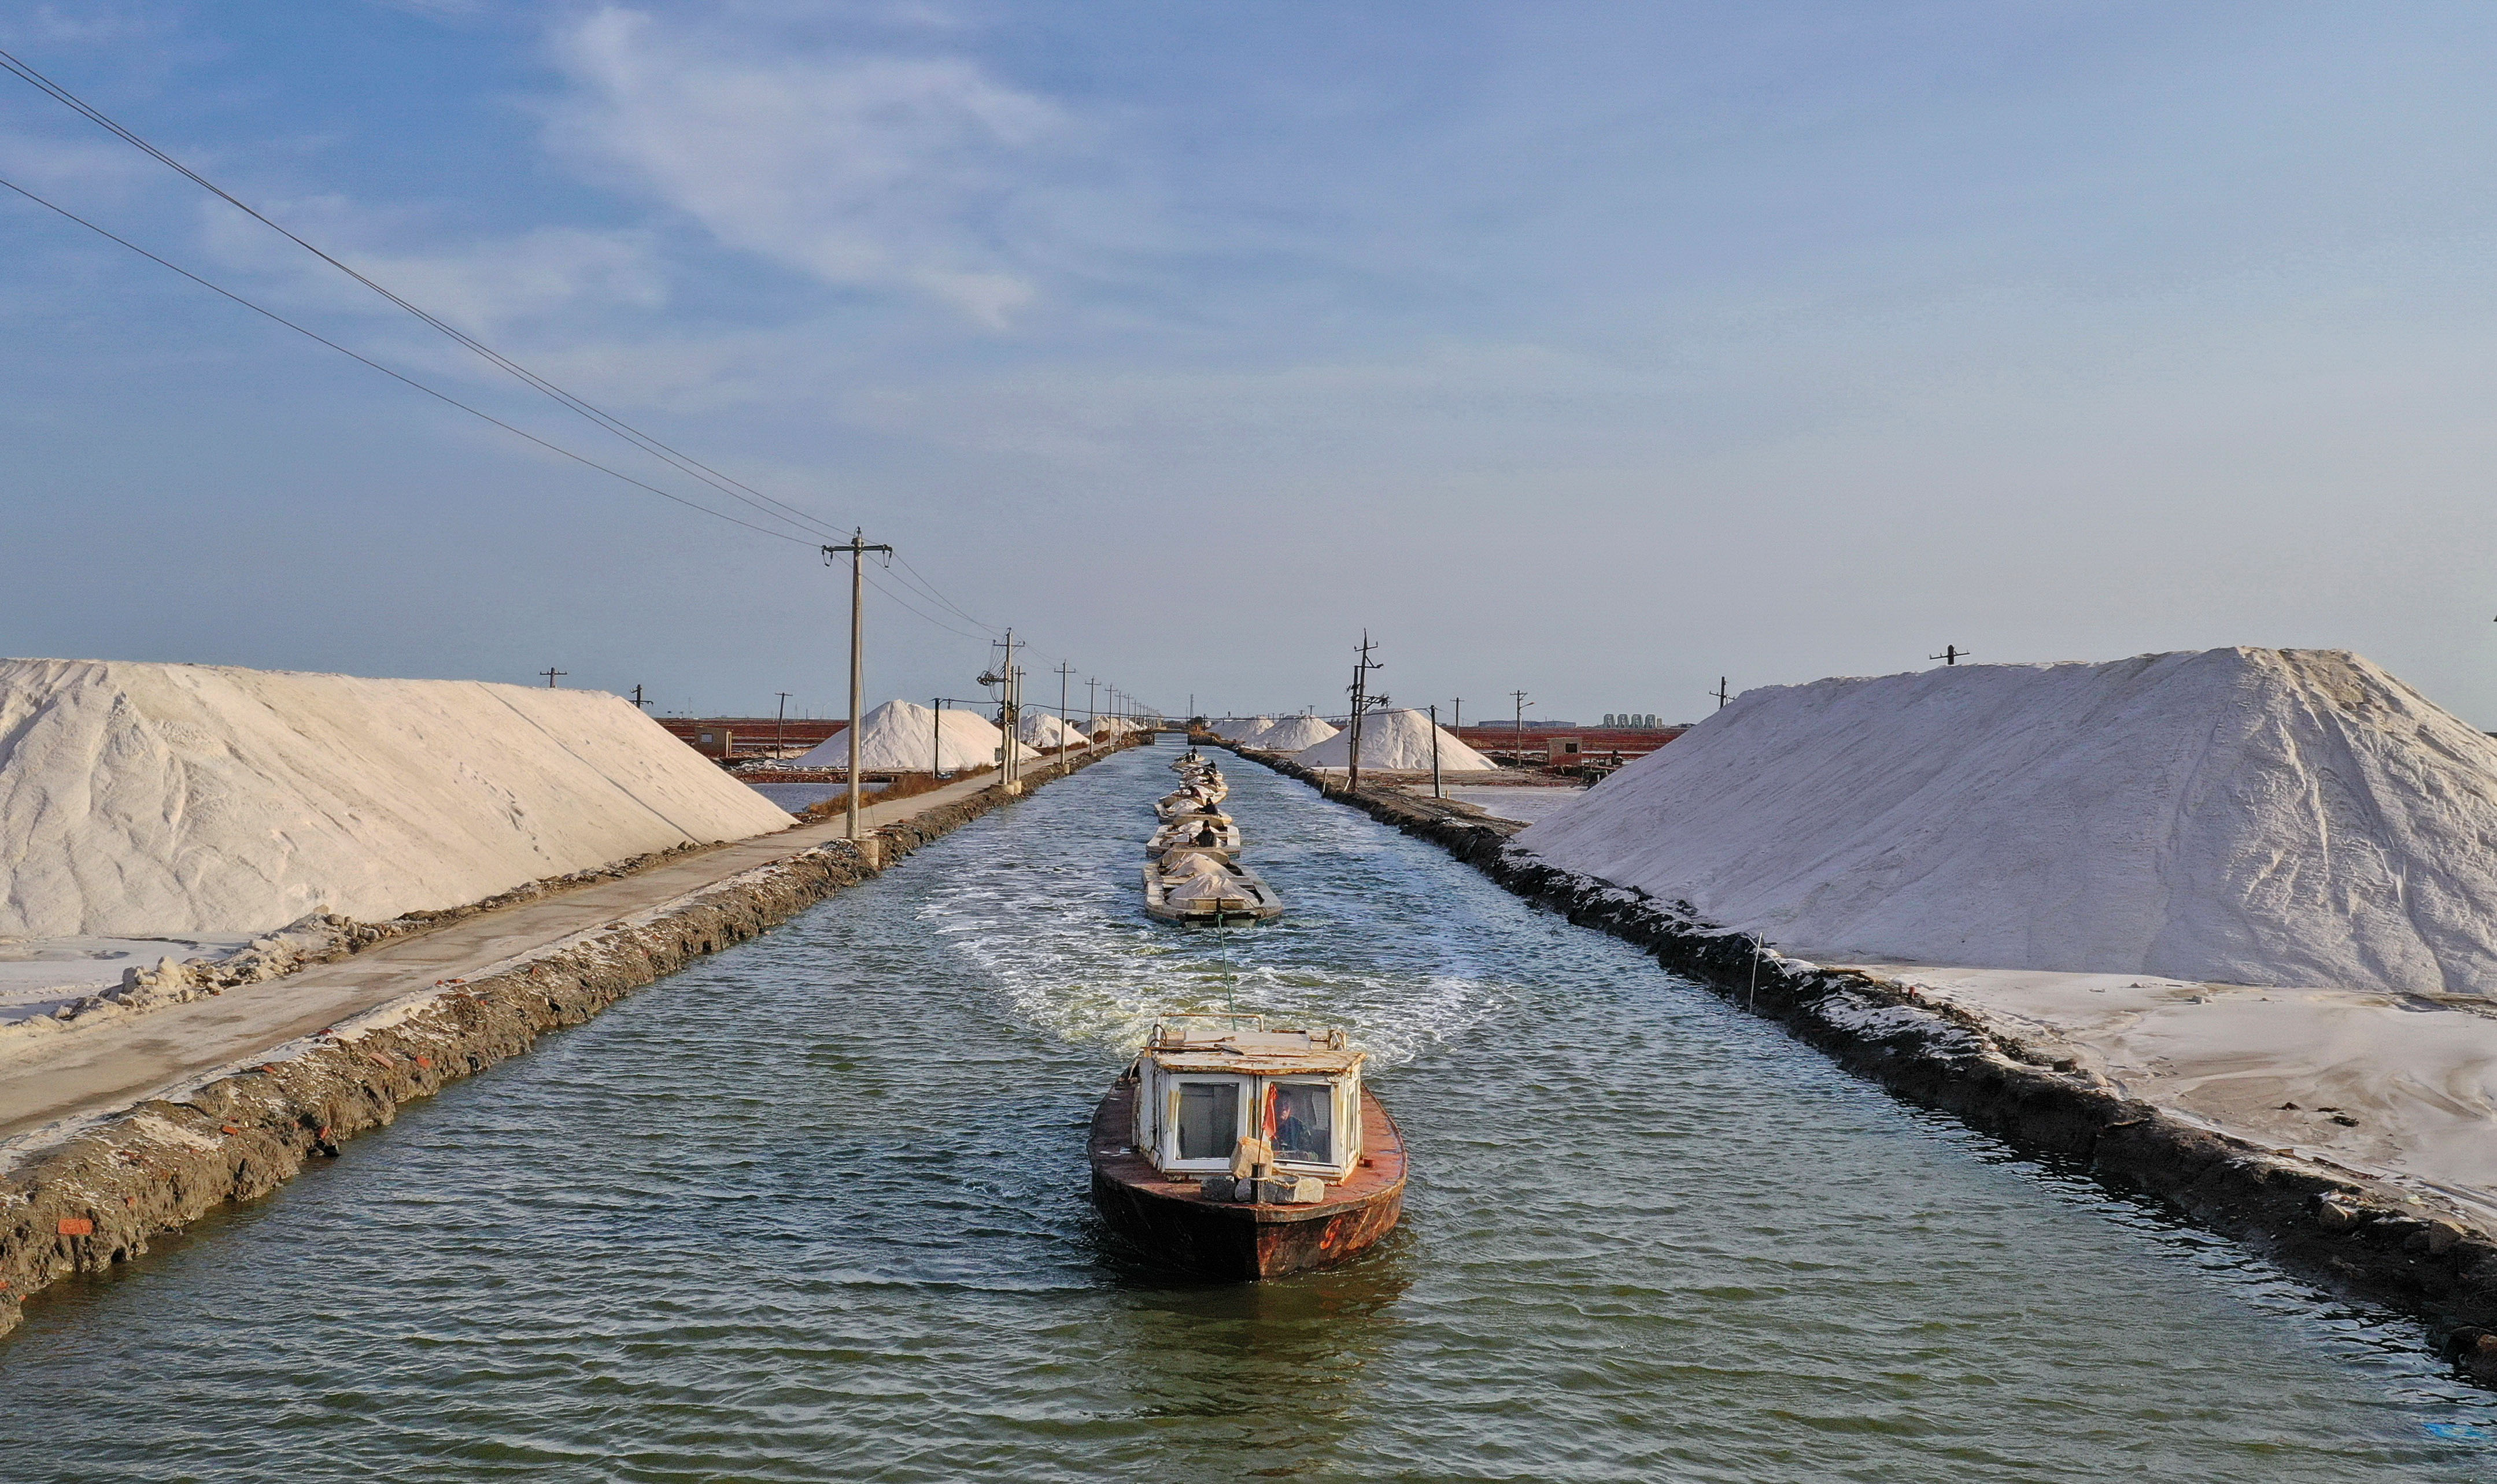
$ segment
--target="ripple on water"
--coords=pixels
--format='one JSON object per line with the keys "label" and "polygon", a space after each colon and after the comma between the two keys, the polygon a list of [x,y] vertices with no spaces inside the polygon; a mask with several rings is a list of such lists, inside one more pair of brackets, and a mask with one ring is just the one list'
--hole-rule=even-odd
{"label": "ripple on water", "polygon": [[[1293,914],[1271,928],[1216,936],[1151,926],[1135,910],[1137,849],[1168,775],[1152,750],[1113,759],[932,845],[893,871],[418,1107],[274,1199],[210,1222],[121,1276],[47,1295],[0,1350],[0,1476],[10,1480],[1197,1479],[2451,1479],[2481,1472],[2497,1414],[2420,1356],[2412,1325],[2322,1298],[2237,1249],[1884,1096],[1618,944],[1526,907],[1442,856],[1243,763],[1233,805]],[[1371,1260],[1257,1287],[1174,1282],[1121,1258],[1084,1202],[1083,1129],[1095,1098],[1154,1016],[1226,1000],[1362,1036],[1417,1156],[1407,1221]]]}

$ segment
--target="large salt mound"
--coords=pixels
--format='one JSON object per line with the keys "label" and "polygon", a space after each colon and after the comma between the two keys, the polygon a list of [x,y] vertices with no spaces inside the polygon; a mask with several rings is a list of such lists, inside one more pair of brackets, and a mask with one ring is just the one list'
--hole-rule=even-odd
{"label": "large salt mound", "polygon": [[[1363,768],[1384,771],[1428,771],[1433,765],[1433,735],[1436,730],[1441,773],[1493,772],[1500,766],[1442,728],[1436,728],[1424,711],[1393,710],[1367,714],[1363,720],[1360,763]],[[1311,768],[1349,768],[1351,736],[1347,728],[1295,753],[1294,761]]]}
{"label": "large salt mound", "polygon": [[1259,750],[1296,752],[1336,736],[1337,729],[1330,724],[1312,715],[1285,716],[1258,733],[1245,744]]}
{"label": "large salt mound", "polygon": [[[940,732],[935,709],[897,699],[870,709],[860,721],[860,772],[930,772],[955,773],[996,768],[1004,735],[1001,729],[974,711],[953,708],[943,710]],[[795,760],[793,766],[845,770],[849,765],[849,739],[838,731]],[[1019,756],[1027,760],[1039,755],[1019,743]]]}
{"label": "large salt mound", "polygon": [[2226,648],[2093,664],[1975,666],[1754,690],[1516,839],[1553,864],[1643,889],[1809,958],[2123,973],[2258,985],[2497,993],[2497,744],[2362,658],[2337,651]]}
{"label": "large salt mound", "polygon": [[1054,714],[1035,710],[1023,714],[1019,724],[1021,740],[1030,746],[1052,753],[1062,745],[1071,749],[1089,746],[1090,740],[1084,732]]}
{"label": "large salt mound", "polygon": [[205,936],[267,931],[323,908],[366,921],[464,904],[537,879],[686,843],[743,837],[787,827],[790,818],[613,694],[460,681],[401,680],[170,664],[0,659],[0,936]]}

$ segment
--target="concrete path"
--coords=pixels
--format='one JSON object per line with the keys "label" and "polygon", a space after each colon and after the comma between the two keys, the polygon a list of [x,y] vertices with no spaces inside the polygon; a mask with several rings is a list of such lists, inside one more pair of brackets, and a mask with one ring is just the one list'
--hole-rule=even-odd
{"label": "concrete path", "polygon": [[[160,1089],[258,1054],[444,979],[473,977],[478,971],[845,836],[845,820],[834,821],[711,848],[617,880],[595,883],[467,918],[343,959],[202,999],[30,1041],[0,1058],[0,1146],[60,1121],[96,1117],[141,1101]],[[967,797],[996,780],[987,774],[911,798],[862,807],[861,834]]]}

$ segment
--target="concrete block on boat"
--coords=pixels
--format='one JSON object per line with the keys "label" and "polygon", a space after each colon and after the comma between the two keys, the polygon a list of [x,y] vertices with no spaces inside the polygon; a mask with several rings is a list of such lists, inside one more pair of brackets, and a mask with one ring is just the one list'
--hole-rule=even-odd
{"label": "concrete block on boat", "polygon": [[1207,1200],[1229,1201],[1243,1199],[1238,1187],[1244,1184],[1250,1185],[1253,1189],[1254,1182],[1239,1180],[1227,1175],[1207,1178],[1200,1182],[1199,1189],[1202,1197]]}
{"label": "concrete block on boat", "polygon": [[1278,1177],[1253,1181],[1256,1201],[1267,1204],[1316,1204],[1323,1201],[1325,1193],[1324,1181],[1313,1177]]}

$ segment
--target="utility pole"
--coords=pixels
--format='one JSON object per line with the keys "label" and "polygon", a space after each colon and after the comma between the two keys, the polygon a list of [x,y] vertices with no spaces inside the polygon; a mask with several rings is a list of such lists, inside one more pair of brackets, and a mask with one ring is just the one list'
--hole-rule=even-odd
{"label": "utility pole", "polygon": [[538,673],[547,678],[549,688],[556,688],[556,679],[569,674],[551,667],[547,670]]}
{"label": "utility pole", "polygon": [[1721,710],[1730,701],[1726,678],[1721,677],[1720,686],[1713,692],[1707,693],[1714,695],[1718,703],[1718,707]]}
{"label": "utility pole", "polygon": [[1088,726],[1086,730],[1088,738],[1092,737],[1097,729],[1099,713],[1097,708],[1097,688],[1100,682],[1094,678],[1088,678]]}
{"label": "utility pole", "polygon": [[938,697],[932,699],[932,710],[933,714],[933,739],[932,756],[932,781],[942,774],[942,711],[947,705],[976,705],[977,703],[959,699]]}
{"label": "utility pole", "polygon": [[1943,654],[1930,655],[1929,658],[1943,660],[1946,666],[1955,666],[1957,658],[1969,655],[1972,651],[1947,644]]}
{"label": "utility pole", "polygon": [[785,717],[786,702],[792,693],[778,692],[779,710],[775,719],[775,756],[781,755],[785,745]]}
{"label": "utility pole", "polygon": [[1523,744],[1522,724],[1523,710],[1531,704],[1525,691],[1519,689],[1511,693],[1515,704],[1514,743],[1517,763],[1522,766],[1525,756]]}
{"label": "utility pole", "polygon": [[644,698],[644,686],[638,682],[634,688],[631,702],[639,709],[645,708],[648,704]]}
{"label": "utility pole", "polygon": [[1360,754],[1364,714],[1368,707],[1367,679],[1368,672],[1384,667],[1370,657],[1374,646],[1364,629],[1362,642],[1358,647],[1351,693],[1352,709],[1349,723],[1347,793],[1357,791],[1360,767]]}
{"label": "utility pole", "polygon": [[1434,799],[1445,799],[1442,784],[1436,703],[1428,707],[1432,726],[1431,744],[1433,794]]}
{"label": "utility pole", "polygon": [[822,546],[825,564],[832,565],[836,554],[850,555],[853,579],[851,611],[848,697],[847,797],[845,838],[854,841],[859,837],[861,742],[859,732],[863,694],[863,556],[869,552],[891,554],[892,546],[865,544],[862,528],[854,528],[853,541],[843,546]]}
{"label": "utility pole", "polygon": [[1020,792],[1020,770],[1018,760],[1021,671],[1012,661],[1018,643],[1009,627],[1002,641],[992,641],[992,647],[1002,647],[1005,652],[1003,664],[996,671],[978,677],[981,683],[999,688],[999,705],[1003,742],[1000,751],[1000,781],[1008,794]]}
{"label": "utility pole", "polygon": [[1063,734],[1067,728],[1066,717],[1072,670],[1072,665],[1062,660],[1057,671],[1061,677],[1061,703],[1059,714],[1060,726],[1059,741],[1059,758],[1061,775],[1068,772],[1066,756],[1067,744]]}
{"label": "utility pole", "polygon": [[1451,731],[1462,731],[1462,698],[1457,696],[1454,700],[1454,711],[1451,726]]}

